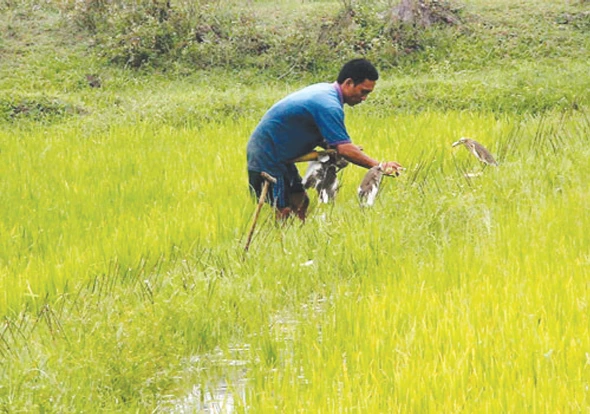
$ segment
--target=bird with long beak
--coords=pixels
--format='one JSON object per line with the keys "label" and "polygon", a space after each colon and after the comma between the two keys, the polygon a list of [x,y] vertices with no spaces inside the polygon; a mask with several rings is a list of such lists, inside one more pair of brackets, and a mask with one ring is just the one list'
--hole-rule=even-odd
{"label": "bird with long beak", "polygon": [[490,152],[481,144],[473,139],[462,137],[457,141],[452,144],[452,148],[460,145],[464,145],[478,160],[487,165],[498,166],[498,164]]}
{"label": "bird with long beak", "polygon": [[373,205],[377,196],[384,172],[381,165],[377,165],[368,170],[360,184],[358,188],[358,196],[362,207]]}

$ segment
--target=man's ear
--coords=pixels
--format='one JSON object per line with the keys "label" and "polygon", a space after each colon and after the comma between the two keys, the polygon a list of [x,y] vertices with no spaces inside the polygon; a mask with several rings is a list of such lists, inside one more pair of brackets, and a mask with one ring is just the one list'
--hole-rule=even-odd
{"label": "man's ear", "polygon": [[343,85],[350,86],[354,86],[354,82],[352,78],[347,78],[343,83]]}

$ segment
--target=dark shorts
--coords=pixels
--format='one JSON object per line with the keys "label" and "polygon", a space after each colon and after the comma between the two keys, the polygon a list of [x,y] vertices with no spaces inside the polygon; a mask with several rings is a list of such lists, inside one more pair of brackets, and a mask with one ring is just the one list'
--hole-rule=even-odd
{"label": "dark shorts", "polygon": [[[302,179],[297,169],[294,164],[288,164],[287,167],[288,171],[285,175],[274,177],[277,180],[276,184],[271,183],[266,198],[266,202],[278,208],[284,208],[290,206],[289,198],[291,194],[298,193],[304,193],[305,190],[302,184]],[[261,194],[263,186],[265,181],[260,172],[252,171],[248,171],[250,191],[258,199]]]}

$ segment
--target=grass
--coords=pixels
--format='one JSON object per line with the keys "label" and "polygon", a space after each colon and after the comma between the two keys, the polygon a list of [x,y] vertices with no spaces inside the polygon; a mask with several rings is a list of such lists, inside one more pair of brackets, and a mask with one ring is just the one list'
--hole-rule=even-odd
{"label": "grass", "polygon": [[[47,37],[27,50],[25,16],[40,16],[44,10],[31,8],[26,14],[8,13],[1,20],[15,32],[0,31],[0,54],[9,58],[0,70],[0,94],[3,105],[15,96],[38,107],[38,113],[5,118],[0,124],[0,259],[0,410],[6,412],[169,412],[205,410],[204,390],[214,390],[225,381],[239,412],[566,412],[589,410],[588,271],[590,252],[587,173],[590,127],[584,55],[588,37],[576,37],[559,52],[506,57],[490,66],[463,66],[437,57],[383,71],[376,91],[363,106],[347,109],[347,124],[355,142],[378,159],[396,159],[408,169],[400,178],[385,180],[375,207],[360,209],[355,193],[364,171],[353,166],[342,171],[342,188],[334,205],[319,205],[314,193],[308,223],[276,226],[270,208],[264,208],[248,255],[242,250],[255,206],[246,188],[245,141],[265,109],[287,92],[322,77],[318,74],[270,80],[248,70],[199,72],[185,77],[133,72],[104,66],[99,60],[61,49],[48,56],[51,43]],[[556,3],[539,2],[533,11],[513,2],[472,2],[466,6],[484,21],[500,21],[513,14],[512,31],[534,25],[533,15],[560,16]],[[501,166],[484,168],[464,149],[449,146],[460,136],[473,137],[491,150]],[[92,90],[83,81],[86,72],[100,72],[104,87]],[[470,179],[464,174],[482,171],[482,175]]]}
{"label": "grass", "polygon": [[[344,187],[333,207],[315,204],[308,224],[275,228],[269,209],[265,209],[248,257],[241,250],[254,206],[246,190],[242,145],[234,145],[254,125],[248,120],[183,129],[143,125],[113,129],[109,135],[80,138],[76,130],[3,136],[3,155],[25,180],[3,180],[4,205],[20,206],[5,215],[3,233],[13,231],[4,249],[4,309],[13,309],[2,333],[2,354],[12,363],[3,370],[2,400],[9,411],[44,406],[57,411],[165,407],[162,391],[178,387],[178,371],[185,371],[183,383],[211,381],[218,375],[231,377],[224,363],[204,358],[196,366],[182,358],[219,349],[229,355],[237,343],[250,345],[244,357],[248,371],[247,404],[255,411],[292,412],[311,405],[320,411],[356,411],[483,410],[519,410],[548,411],[585,406],[587,331],[585,284],[588,246],[586,208],[588,193],[581,169],[590,156],[584,143],[589,129],[588,119],[576,112],[513,120],[469,113],[429,113],[365,120],[364,112],[349,112],[351,132],[372,154],[392,154],[409,169],[403,177],[385,182],[378,204],[371,210],[360,210],[354,192],[363,171],[351,167],[343,172]],[[497,156],[501,167],[486,169],[478,179],[466,179],[463,172],[481,169],[463,148],[451,149],[450,142],[459,135],[469,135],[486,144]],[[30,311],[17,312],[23,302]]]}
{"label": "grass", "polygon": [[[215,154],[217,129],[213,126],[191,131],[158,130],[146,125],[136,125],[113,130],[104,135],[84,137],[82,131],[37,130],[3,137],[4,176],[19,175],[19,180],[5,179],[2,183],[3,202],[14,207],[4,215],[3,233],[10,235],[2,249],[7,275],[17,273],[23,276],[10,291],[4,290],[3,311],[7,303],[20,304],[19,294],[12,299],[8,295],[27,290],[30,284],[43,286],[41,290],[60,291],[65,273],[86,278],[98,270],[96,266],[115,258],[124,268],[138,264],[144,254],[156,259],[183,247],[189,249],[202,244],[216,244],[221,230],[215,220],[221,206],[211,206],[214,201],[231,190],[231,183],[225,183],[226,191],[217,191],[215,177],[224,161],[224,154]],[[235,207],[236,219],[245,218]],[[194,144],[193,151],[187,151],[187,142]]]}

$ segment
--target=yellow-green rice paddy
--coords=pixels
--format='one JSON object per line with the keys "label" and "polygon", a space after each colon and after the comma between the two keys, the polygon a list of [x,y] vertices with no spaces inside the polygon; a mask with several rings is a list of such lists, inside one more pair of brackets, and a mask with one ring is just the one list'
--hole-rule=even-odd
{"label": "yellow-green rice paddy", "polygon": [[[587,171],[589,122],[583,111],[514,118],[468,113],[431,113],[372,117],[369,106],[347,114],[353,139],[376,157],[399,160],[407,169],[399,178],[385,180],[374,208],[360,208],[355,191],[364,171],[351,165],[341,173],[342,188],[334,205],[318,204],[314,194],[309,221],[276,226],[269,207],[264,209],[248,255],[242,249],[255,205],[247,190],[243,148],[255,120],[217,122],[189,128],[163,126],[147,121],[86,134],[81,126],[30,128],[2,132],[2,245],[1,308],[6,317],[2,326],[0,348],[4,360],[0,393],[6,410],[88,411],[100,406],[107,410],[174,410],[196,384],[213,389],[224,380],[236,411],[265,412],[546,412],[585,411],[588,407],[589,365],[588,276],[590,263]],[[464,148],[449,145],[461,135],[476,138],[495,154],[500,166],[483,168]],[[483,172],[470,179],[467,172]],[[239,370],[230,362],[239,359]]]}

